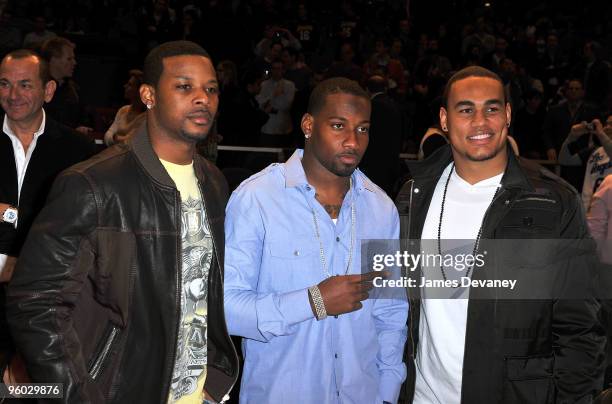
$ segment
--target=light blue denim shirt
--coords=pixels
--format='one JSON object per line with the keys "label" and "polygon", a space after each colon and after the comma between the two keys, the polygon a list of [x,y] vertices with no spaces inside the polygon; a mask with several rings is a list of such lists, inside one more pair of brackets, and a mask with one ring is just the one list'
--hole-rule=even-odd
{"label": "light blue denim shirt", "polygon": [[345,275],[351,243],[351,202],[355,210],[355,240],[350,274],[360,274],[361,239],[397,239],[399,235],[399,218],[395,206],[385,193],[357,169],[352,175],[352,187],[345,197],[336,225],[315,198],[315,189],[308,182],[301,163],[302,150],[297,150],[286,163],[272,165],[243,182],[231,197],[226,211],[225,280],[225,313],[230,334],[242,336],[245,360],[240,396],[240,403],[368,403],[396,402],[407,371],[402,359],[406,335],[408,303],[405,299],[375,299],[372,294],[359,311],[316,321],[309,304],[307,288],[326,279],[313,217],[313,209],[316,214],[329,274]]}

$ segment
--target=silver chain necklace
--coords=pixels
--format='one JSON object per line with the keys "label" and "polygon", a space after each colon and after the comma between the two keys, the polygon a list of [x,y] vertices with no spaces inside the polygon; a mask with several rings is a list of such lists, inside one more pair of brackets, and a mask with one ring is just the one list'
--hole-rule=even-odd
{"label": "silver chain necklace", "polygon": [[[320,257],[322,268],[324,273],[328,278],[332,276],[329,272],[327,268],[327,264],[323,245],[320,234],[318,221],[317,216],[315,209],[311,207],[315,229],[315,234],[319,243],[320,253]],[[355,240],[355,225],[356,221],[355,216],[354,197],[355,196],[351,195],[351,240],[350,244],[348,261],[346,269],[344,275],[348,274],[352,263],[353,252]],[[349,191],[352,187],[352,177],[349,182]]]}

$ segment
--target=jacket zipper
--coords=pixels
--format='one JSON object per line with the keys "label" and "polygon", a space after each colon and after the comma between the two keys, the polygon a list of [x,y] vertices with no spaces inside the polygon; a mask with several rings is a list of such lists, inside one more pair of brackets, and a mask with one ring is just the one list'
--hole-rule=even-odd
{"label": "jacket zipper", "polygon": [[526,201],[539,201],[551,203],[555,204],[556,202],[556,200],[552,199],[537,197],[525,197],[527,198],[518,199],[517,202]]}
{"label": "jacket zipper", "polygon": [[[113,382],[112,381],[110,392],[109,390],[108,397],[108,402],[113,402],[116,394],[119,388],[119,383]],[[136,265],[134,259],[131,266],[130,267],[130,276],[131,278],[129,282],[130,287],[130,291],[131,290],[136,274]],[[130,297],[130,305],[129,305],[131,308],[131,303],[132,299]]]}
{"label": "jacket zipper", "polygon": [[412,206],[414,186],[414,180],[410,180],[411,184],[410,191],[409,203],[408,220],[408,233],[409,239],[411,236],[411,224],[412,210]]}
{"label": "jacket zipper", "polygon": [[[237,376],[233,381],[227,393],[225,393],[220,402],[220,404],[223,404],[229,400],[229,394],[237,381]],[[220,261],[218,255],[218,250],[216,246],[215,238],[212,234],[212,228],[211,231],[211,237],[216,260],[220,269]],[[206,199],[204,196],[203,188],[201,184],[198,184],[202,194],[201,196],[205,209],[207,213],[209,212],[208,207],[206,203]],[[234,353],[235,358],[239,357],[233,342],[230,344]],[[229,335],[225,321],[223,321],[223,326],[227,335]],[[223,288],[223,283],[220,287]],[[210,269],[212,271],[212,265]],[[210,223],[207,224],[210,226]],[[209,277],[210,280],[210,274]],[[223,279],[220,280],[223,281]]]}
{"label": "jacket zipper", "polygon": [[175,217],[176,221],[178,235],[176,239],[177,252],[176,257],[177,264],[176,279],[175,297],[177,320],[176,318],[175,333],[175,339],[169,363],[170,367],[170,378],[166,383],[165,394],[162,398],[163,402],[167,402],[170,388],[170,384],[173,374],[172,374],[174,367],[178,342],[178,337],[181,319],[181,294],[182,272],[182,263],[180,259],[182,248],[182,241],[180,236],[181,232],[181,201],[179,192],[175,189],[175,200],[177,208]]}
{"label": "jacket zipper", "polygon": [[[482,223],[482,227],[484,228],[487,219],[492,206],[494,205],[496,201],[500,199],[503,194],[506,190],[500,187],[500,191],[491,202],[486,211],[485,212]],[[494,322],[497,316],[497,307],[498,299],[494,299]],[[463,352],[466,352],[467,345],[468,339],[467,341],[467,337],[464,342]],[[466,324],[466,336],[467,334],[467,324],[469,324],[469,309],[468,311],[468,316]],[[464,356],[462,366],[462,368],[465,368],[465,354]],[[461,402],[463,402],[463,396],[464,392],[462,390],[461,395]],[[469,298],[468,300],[468,306],[469,304]]]}
{"label": "jacket zipper", "polygon": [[[491,207],[495,202],[505,191],[506,190],[502,189],[501,190],[498,194],[493,200],[487,209],[487,210],[483,219],[483,228],[485,223],[485,222],[489,213],[489,211]],[[494,301],[494,314],[493,319],[495,323],[495,321],[497,317],[497,309],[498,301],[497,297]],[[464,353],[465,351],[465,346],[464,348]]]}
{"label": "jacket zipper", "polygon": [[[408,326],[409,328],[410,342],[413,350],[412,352],[413,356],[413,360],[416,360],[416,344],[414,340],[413,329],[413,312],[414,308],[412,306],[409,301],[410,306],[409,315],[410,313]],[[407,234],[410,240],[411,234],[411,225],[412,209],[412,205],[414,189],[414,179],[409,180],[411,183],[410,190],[408,216],[408,229]]]}
{"label": "jacket zipper", "polygon": [[91,367],[89,373],[92,379],[96,380],[104,366],[109,353],[114,342],[118,334],[119,330],[117,326],[112,326],[111,331],[100,353]]}

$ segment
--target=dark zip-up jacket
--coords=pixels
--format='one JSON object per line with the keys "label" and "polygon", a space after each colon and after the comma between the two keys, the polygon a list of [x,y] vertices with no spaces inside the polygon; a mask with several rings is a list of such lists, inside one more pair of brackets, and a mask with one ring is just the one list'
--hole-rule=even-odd
{"label": "dark zip-up jacket", "polygon": [[[63,383],[63,398],[58,402],[73,403],[166,403],[175,359],[180,315],[181,261],[181,206],[179,192],[152,148],[144,123],[130,144],[113,147],[63,172],[55,182],[46,205],[35,222],[27,239],[8,290],[7,315],[15,341],[23,355],[33,381]],[[205,389],[218,402],[232,389],[238,375],[237,354],[226,329],[223,304],[224,212],[228,194],[227,185],[219,170],[199,156],[194,156],[194,165],[212,235],[214,252],[208,280],[208,362]]]}
{"label": "dark zip-up jacket", "polygon": [[[594,245],[590,239],[580,201],[576,191],[555,175],[531,162],[515,157],[508,146],[508,163],[498,191],[483,219],[482,240],[513,239],[507,245],[514,248],[501,249],[502,261],[508,268],[519,268],[526,263],[538,269],[558,262],[570,263],[553,271],[556,279],[564,279],[555,298],[512,300],[478,298],[479,291],[472,289],[468,306],[462,379],[461,402],[466,404],[493,403],[588,403],[601,388],[605,338],[598,317],[600,306],[589,288],[591,272],[583,265],[573,265],[595,257]],[[447,144],[423,162],[410,164],[411,179],[405,183],[396,200],[400,215],[402,244],[405,249],[414,249],[418,244],[437,182],[452,159],[451,147]],[[414,363],[419,344],[420,295],[417,287],[408,291],[411,300],[407,349],[408,380],[405,388],[406,402],[412,402],[416,377]],[[569,246],[580,244],[581,257],[569,257],[565,260],[547,251],[536,257],[532,249],[540,240],[564,240]],[[573,290],[580,299],[557,298],[565,295],[562,288]],[[472,279],[486,276],[486,271],[474,270]],[[529,282],[532,275],[528,272],[525,281]]]}

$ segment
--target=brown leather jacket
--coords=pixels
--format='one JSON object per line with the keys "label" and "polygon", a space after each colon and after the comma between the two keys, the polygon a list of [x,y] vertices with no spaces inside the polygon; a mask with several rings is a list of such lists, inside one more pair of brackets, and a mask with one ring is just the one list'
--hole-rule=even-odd
{"label": "brown leather jacket", "polygon": [[[144,124],[129,144],[112,147],[89,160],[72,167],[60,175],[54,185],[46,205],[32,227],[8,290],[7,312],[12,334],[25,359],[33,381],[63,383],[63,403],[105,402],[166,403],[173,369],[179,323],[181,266],[180,195],[152,148]],[[237,354],[226,329],[223,304],[224,212],[228,194],[226,182],[216,167],[197,155],[194,165],[202,193],[213,238],[214,254],[208,281],[208,367],[205,389],[216,401],[222,401],[239,376]]]}

